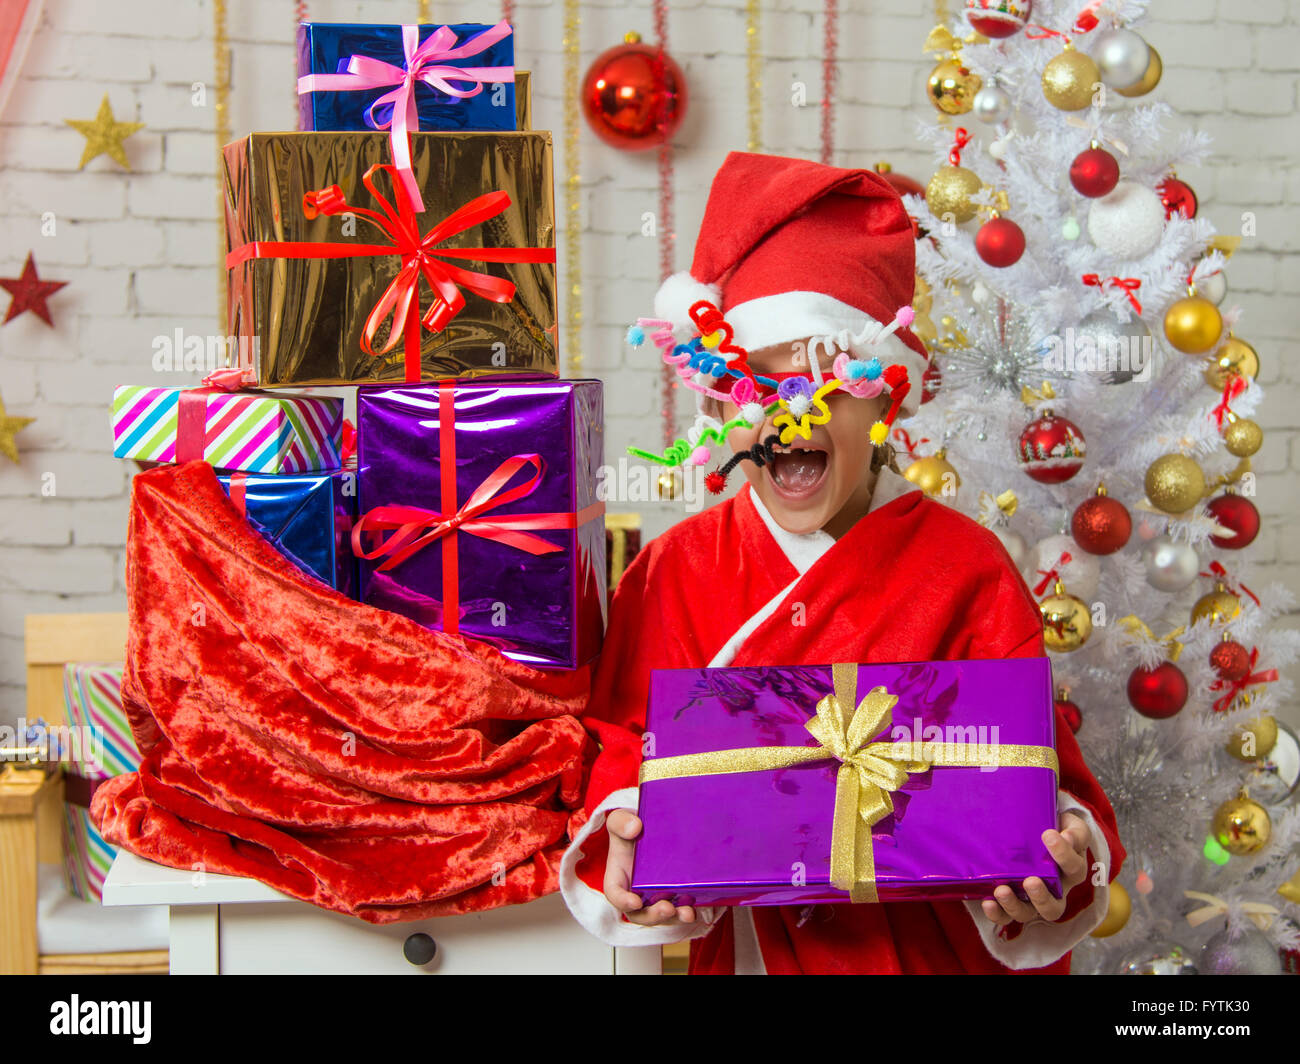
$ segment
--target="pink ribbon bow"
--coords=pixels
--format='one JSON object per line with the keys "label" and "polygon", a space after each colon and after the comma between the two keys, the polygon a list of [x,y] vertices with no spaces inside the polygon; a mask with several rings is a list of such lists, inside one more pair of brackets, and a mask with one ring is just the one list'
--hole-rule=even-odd
{"label": "pink ribbon bow", "polygon": [[[456,46],[456,35],[450,27],[440,26],[423,44],[419,43],[419,25],[401,26],[405,62],[402,67],[363,55],[350,55],[344,72],[329,74],[307,74],[298,79],[298,94],[320,91],[355,91],[393,88],[376,99],[366,111],[366,120],[375,130],[389,129],[392,154],[400,179],[417,213],[425,209],[413,172],[408,132],[420,131],[414,85],[420,82],[451,97],[465,99],[481,93],[485,84],[514,80],[514,66],[460,67],[446,64],[480,53],[512,33],[509,23],[504,20]],[[377,111],[391,104],[391,114],[381,121]]]}

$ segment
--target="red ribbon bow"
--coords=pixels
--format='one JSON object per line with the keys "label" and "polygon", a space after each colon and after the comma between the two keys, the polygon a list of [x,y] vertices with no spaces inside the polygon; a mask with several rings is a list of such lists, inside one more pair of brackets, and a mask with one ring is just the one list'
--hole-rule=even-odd
{"label": "red ribbon bow", "polygon": [[1251,650],[1248,675],[1238,680],[1230,681],[1219,679],[1211,684],[1211,690],[1218,691],[1228,687],[1227,692],[1214,702],[1213,707],[1216,712],[1222,712],[1230,707],[1232,703],[1246,688],[1276,681],[1280,678],[1277,668],[1265,670],[1257,673],[1253,671],[1258,661],[1259,652],[1257,647]]}
{"label": "red ribbon bow", "polygon": [[972,138],[966,129],[960,127],[955,130],[954,142],[953,146],[948,155],[949,161],[952,166],[956,167],[960,165],[961,153],[962,149],[969,144]]}
{"label": "red ribbon bow", "polygon": [[1105,291],[1106,287],[1118,287],[1124,291],[1135,312],[1140,315],[1142,311],[1142,306],[1135,294],[1136,290],[1140,288],[1142,283],[1139,278],[1122,278],[1114,276],[1104,280],[1096,273],[1082,275],[1082,281],[1084,285],[1097,287]]}
{"label": "red ribbon bow", "polygon": [[1036,570],[1044,578],[1034,587],[1034,594],[1038,596],[1043,594],[1051,583],[1059,579],[1061,568],[1072,561],[1072,555],[1068,552],[1063,552],[1054,567],[1048,570]]}
{"label": "red ribbon bow", "polygon": [[1200,572],[1200,576],[1213,579],[1224,584],[1229,590],[1246,594],[1257,606],[1261,605],[1260,601],[1253,591],[1243,584],[1234,584],[1223,565],[1216,560],[1210,563],[1208,572]]}
{"label": "red ribbon bow", "polygon": [[1229,376],[1225,385],[1221,400],[1211,411],[1211,415],[1215,420],[1217,427],[1222,430],[1224,418],[1229,412],[1230,403],[1240,396],[1246,389],[1248,385],[1244,375],[1234,373]]}
{"label": "red ribbon bow", "polygon": [[[515,285],[504,279],[465,269],[440,260],[457,259],[503,263],[555,263],[555,248],[436,248],[439,243],[502,213],[512,202],[505,191],[494,191],[470,200],[421,236],[415,212],[392,164],[374,164],[361,179],[382,211],[351,206],[337,184],[305,194],[302,210],[306,218],[349,212],[377,227],[390,243],[255,241],[236,247],[226,257],[228,270],[255,258],[340,258],[385,255],[401,256],[401,268],[374,306],[364,326],[360,347],[367,355],[386,354],[403,338],[405,381],[419,382],[421,327],[435,333],[440,331],[466,306],[460,285],[495,303],[507,303],[515,296]],[[376,189],[373,177],[377,170],[387,172],[395,188],[396,207]],[[419,278],[425,278],[436,298],[421,318]],[[388,342],[376,350],[373,341],[381,323],[392,314]]]}

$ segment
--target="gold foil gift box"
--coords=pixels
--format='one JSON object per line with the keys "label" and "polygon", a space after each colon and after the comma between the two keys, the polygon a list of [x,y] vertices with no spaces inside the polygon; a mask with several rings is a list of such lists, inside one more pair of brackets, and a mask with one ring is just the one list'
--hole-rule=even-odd
{"label": "gold foil gift box", "polygon": [[556,303],[552,142],[548,131],[411,134],[412,162],[426,210],[417,215],[394,180],[387,134],[363,132],[255,133],[224,148],[228,283],[228,332],[242,341],[231,348],[248,354],[258,386],[329,386],[512,374],[557,376]]}

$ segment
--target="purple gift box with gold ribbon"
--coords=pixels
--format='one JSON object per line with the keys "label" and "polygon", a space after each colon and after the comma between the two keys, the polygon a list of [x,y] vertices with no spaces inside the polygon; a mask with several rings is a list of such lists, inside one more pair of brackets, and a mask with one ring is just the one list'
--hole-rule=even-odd
{"label": "purple gift box with gold ribbon", "polygon": [[406,615],[420,624],[489,643],[510,657],[539,668],[578,668],[596,657],[603,636],[606,578],[603,503],[598,497],[598,478],[603,459],[603,400],[599,380],[514,381],[500,380],[359,389],[358,396],[359,515],[351,540],[360,561],[361,601]]}
{"label": "purple gift box with gold ribbon", "polygon": [[1059,871],[1041,839],[1042,832],[1057,825],[1057,766],[1050,662],[1045,658],[889,664],[658,670],[651,677],[639,810],[645,828],[637,846],[632,888],[647,905],[666,898],[680,905],[762,905],[987,898],[1000,883],[1021,891],[1022,880],[1037,875],[1060,897]]}

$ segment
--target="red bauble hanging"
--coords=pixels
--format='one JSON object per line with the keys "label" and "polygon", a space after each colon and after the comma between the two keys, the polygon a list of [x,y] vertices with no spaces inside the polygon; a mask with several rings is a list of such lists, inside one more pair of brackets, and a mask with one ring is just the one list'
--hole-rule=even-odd
{"label": "red bauble hanging", "polygon": [[582,89],[582,106],[589,124],[598,137],[615,148],[632,151],[650,149],[670,138],[678,127],[685,113],[688,95],[684,75],[673,59],[656,47],[640,42],[638,38],[608,49],[596,58],[586,74]]}
{"label": "red bauble hanging", "polygon": [[1055,708],[1061,713],[1072,733],[1077,734],[1082,726],[1083,720],[1080,708],[1070,699],[1063,697],[1058,697],[1055,701]]}
{"label": "red bauble hanging", "polygon": [[1157,192],[1164,207],[1167,220],[1177,213],[1188,219],[1195,217],[1198,209],[1198,200],[1193,190],[1186,183],[1170,175],[1157,186]]}
{"label": "red bauble hanging", "polygon": [[1216,546],[1223,549],[1241,549],[1251,545],[1260,530],[1260,515],[1254,504],[1239,494],[1228,493],[1211,500],[1206,507],[1207,513],[1216,523],[1231,531],[1232,535],[1211,535],[1210,540]]}
{"label": "red bauble hanging", "polygon": [[1041,483],[1053,484],[1068,481],[1080,470],[1086,455],[1086,443],[1082,433],[1073,422],[1055,415],[1049,411],[1026,427],[1019,438],[1018,452],[1022,467],[1031,478]]}
{"label": "red bauble hanging", "polygon": [[1014,36],[1024,30],[1032,9],[1032,0],[966,0],[965,16],[971,28],[989,38],[998,39]]}
{"label": "red bauble hanging", "polygon": [[1173,663],[1165,662],[1153,668],[1137,667],[1131,672],[1127,685],[1127,694],[1132,707],[1145,717],[1153,719],[1165,719],[1175,715],[1185,706],[1188,695],[1188,683],[1182,671]]}
{"label": "red bauble hanging", "polygon": [[1069,173],[1070,181],[1075,190],[1085,197],[1096,198],[1109,194],[1118,184],[1120,172],[1118,163],[1110,151],[1095,145],[1077,155],[1071,165]]}
{"label": "red bauble hanging", "polygon": [[942,385],[942,373],[936,360],[932,358],[922,377],[921,405],[927,403],[937,396]]}
{"label": "red bauble hanging", "polygon": [[1126,545],[1132,533],[1132,520],[1127,510],[1120,502],[1104,494],[1104,488],[1100,488],[1098,493],[1080,504],[1072,516],[1071,531],[1074,540],[1083,550],[1096,555],[1112,554]]}
{"label": "red bauble hanging", "polygon": [[1209,656],[1209,662],[1220,679],[1231,683],[1243,680],[1251,671],[1250,654],[1243,645],[1231,640],[1225,640],[1214,647]]}
{"label": "red bauble hanging", "polygon": [[1009,267],[1019,261],[1025,250],[1026,242],[1024,233],[1016,223],[1004,217],[994,216],[982,225],[976,235],[975,244],[977,252],[983,261],[992,266],[1000,268]]}

